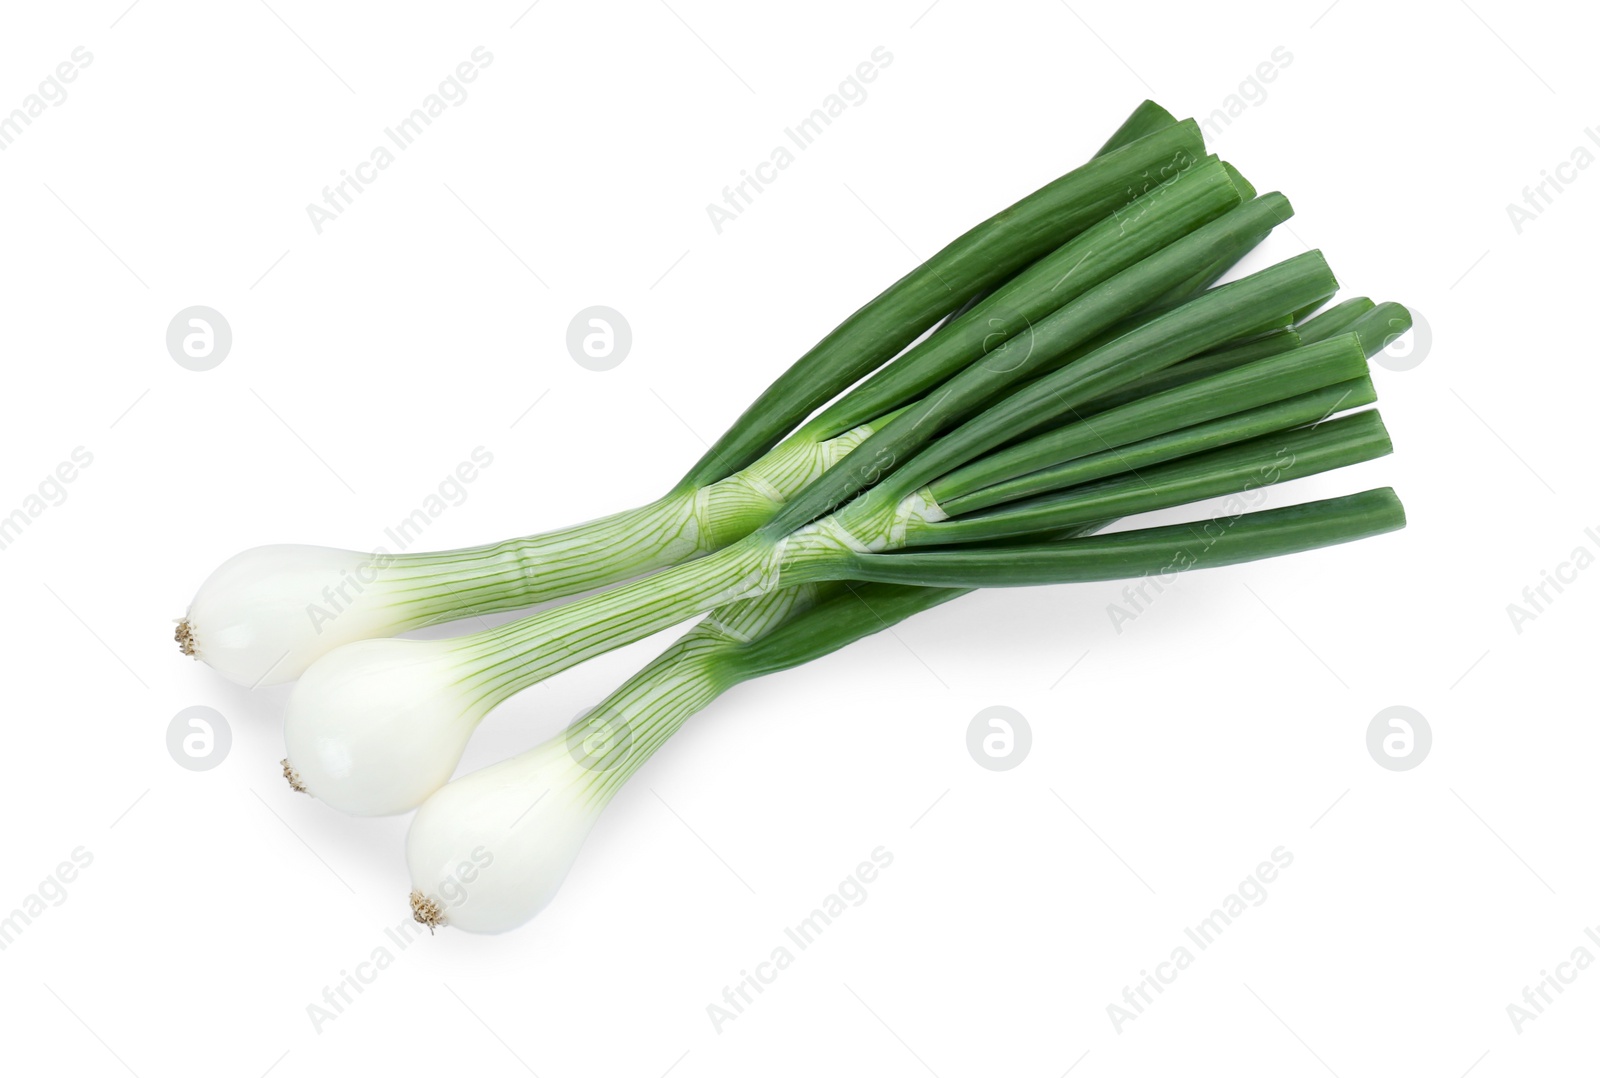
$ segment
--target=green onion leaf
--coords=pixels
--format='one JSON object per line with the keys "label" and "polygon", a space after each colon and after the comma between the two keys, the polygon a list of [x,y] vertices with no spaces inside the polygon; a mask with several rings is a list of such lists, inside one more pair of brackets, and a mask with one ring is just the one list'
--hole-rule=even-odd
{"label": "green onion leaf", "polygon": [[743,468],[773,446],[811,412],[892,357],[970,297],[1010,277],[1021,268],[1205,155],[1202,137],[1192,119],[1153,132],[1073,170],[963,234],[846,319],[771,384],[680,481],[678,490],[704,486]]}
{"label": "green onion leaf", "polygon": [[1168,508],[1213,497],[1254,492],[1264,487],[1372,459],[1392,452],[1392,444],[1376,410],[1368,410],[1308,427],[1264,436],[1093,483],[1001,506],[989,511],[935,523],[924,523],[907,533],[907,545],[933,545],[992,541],[1044,534],[1079,525]]}
{"label": "green onion leaf", "polygon": [[1405,527],[1404,509],[1391,488],[1381,488],[1352,495],[1239,515],[1050,543],[879,554],[852,554],[847,572],[851,579],[942,587],[1009,587],[1124,579],[1230,565],[1355,541]]}

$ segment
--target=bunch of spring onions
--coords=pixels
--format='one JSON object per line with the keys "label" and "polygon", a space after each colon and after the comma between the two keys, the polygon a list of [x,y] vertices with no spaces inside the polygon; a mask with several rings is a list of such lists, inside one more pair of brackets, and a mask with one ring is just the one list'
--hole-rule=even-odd
{"label": "bunch of spring onions", "polygon": [[[1197,127],[1144,102],[1093,159],[967,232],[852,315],[779,377],[669,493],[649,505],[560,531],[447,553],[388,555],[294,546],[255,548],[223,564],[202,586],[177,632],[182,649],[247,685],[297,680],[286,709],[289,783],[352,815],[418,811],[407,844],[417,920],[491,933],[521,925],[553,896],[600,810],[638,767],[693,713],[740,681],[801,664],[973,588],[1116,579],[1226,565],[1342,543],[1403,527],[1403,509],[1389,489],[1255,512],[1269,485],[1371,459],[1392,449],[1376,410],[1366,360],[1411,324],[1404,307],[1357,298],[1325,308],[1339,286],[1315,250],[1221,285],[1215,283],[1293,212],[1282,194],[1259,195],[1234,167],[1206,154]],[[702,620],[672,647],[561,735],[519,756],[451,783],[472,730],[491,709],[539,680],[593,656],[698,616]],[[596,590],[593,594],[486,631],[429,641],[394,637],[413,628]],[[1178,526],[1107,531],[1117,519],[1226,495],[1226,512]]]}

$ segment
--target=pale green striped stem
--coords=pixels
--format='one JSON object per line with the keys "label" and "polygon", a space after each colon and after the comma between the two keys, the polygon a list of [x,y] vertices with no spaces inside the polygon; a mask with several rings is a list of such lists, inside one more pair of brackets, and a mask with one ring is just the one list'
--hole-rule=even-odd
{"label": "pale green striped stem", "polygon": [[705,488],[674,492],[652,503],[574,526],[479,547],[437,552],[375,556],[376,579],[382,584],[373,595],[396,613],[397,633],[449,620],[516,609],[588,591],[700,557],[740,540],[769,519],[783,503],[844,457],[889,417],[823,441],[798,433],[750,467]]}
{"label": "pale green striped stem", "polygon": [[776,591],[714,610],[592,710],[569,727],[568,739],[582,738],[582,757],[595,775],[585,791],[588,803],[602,807],[617,791],[688,719],[745,677],[729,659],[734,653],[778,625],[815,606],[824,596],[842,589],[842,585],[803,585]]}

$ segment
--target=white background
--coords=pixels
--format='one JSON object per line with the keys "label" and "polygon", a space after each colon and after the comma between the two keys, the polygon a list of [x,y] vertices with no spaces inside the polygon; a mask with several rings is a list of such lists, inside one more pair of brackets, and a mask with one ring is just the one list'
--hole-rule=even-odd
{"label": "white background", "polygon": [[[1077,1075],[1178,1073],[1505,1075],[1592,1069],[1600,971],[1587,971],[1519,1034],[1505,1009],[1600,926],[1592,657],[1600,571],[1586,571],[1518,634],[1505,609],[1600,527],[1593,487],[1593,257],[1600,170],[1588,170],[1519,234],[1506,212],[1595,125],[1594,25],[1572,5],[1417,3],[1146,5],[1041,0],[751,5],[697,0],[426,5],[118,1],[7,7],[0,39],[0,111],[15,107],[78,45],[94,55],[69,92],[0,154],[5,398],[0,511],[14,510],[78,445],[94,461],[0,558],[8,676],[0,914],[22,903],[79,846],[94,860],[0,956],[1,1054],[9,1068],[162,1075],[395,1073]],[[1212,143],[1265,190],[1285,190],[1299,211],[1249,266],[1321,246],[1351,294],[1406,301],[1432,326],[1430,352],[1414,370],[1374,372],[1397,455],[1276,492],[1278,504],[1392,483],[1411,514],[1404,533],[1296,558],[1193,576],[1119,635],[1105,615],[1117,584],[973,595],[814,665],[733,691],[695,721],[617,798],[555,904],[522,931],[493,939],[445,931],[398,952],[383,930],[406,921],[405,819],[349,820],[287,790],[278,773],[282,689],[247,693],[177,654],[170,628],[209,569],[239,548],[288,540],[369,549],[479,445],[495,460],[426,535],[430,547],[466,545],[585,519],[659,495],[764,385],[839,319],[971,224],[1083,160],[1146,95],[1181,115],[1208,116],[1280,46],[1293,58]],[[652,655],[670,634],[570,671],[491,716],[462,766],[472,770],[544,738]],[[470,91],[319,236],[304,210],[480,44],[495,57]],[[716,1031],[705,1009],[880,844],[895,862],[740,1018]],[[719,236],[704,211],[880,45],[894,57],[869,91]],[[1281,845],[1294,863],[1141,1017],[1116,1031],[1106,1007]],[[181,369],[165,352],[166,323],[192,304],[215,306],[232,323],[232,354],[207,374]],[[583,370],[565,352],[567,321],[593,303],[625,313],[634,349],[613,372]],[[1028,717],[1034,747],[1014,771],[982,770],[964,747],[972,715],[1001,703]],[[214,771],[180,769],[163,740],[173,714],[201,703],[228,717],[234,745]],[[1427,716],[1435,744],[1414,771],[1380,769],[1365,749],[1371,717],[1400,703]],[[395,959],[338,1019],[315,1028],[306,1006],[386,943]]]}

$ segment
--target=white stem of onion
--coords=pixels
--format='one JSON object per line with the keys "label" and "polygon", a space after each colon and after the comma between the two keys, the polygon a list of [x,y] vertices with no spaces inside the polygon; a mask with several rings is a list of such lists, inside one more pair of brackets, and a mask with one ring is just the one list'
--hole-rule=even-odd
{"label": "white stem of onion", "polygon": [[522,754],[444,785],[422,804],[408,832],[406,856],[413,887],[411,902],[415,918],[431,927],[443,924],[476,933],[498,933],[519,927],[545,907],[561,885],[599,815],[632,774],[691,717],[738,680],[718,662],[720,656],[812,603],[818,590],[810,585],[782,590],[714,612],[599,705],[555,737]]}
{"label": "white stem of onion", "polygon": [[318,657],[353,641],[392,636],[438,622],[520,608],[603,586],[698,557],[734,542],[770,518],[778,507],[850,452],[886,419],[819,442],[801,431],[748,468],[708,487],[678,490],[650,504],[573,527],[484,546],[442,552],[368,553],[316,546],[276,545],[247,550],[224,562],[201,586],[175,634],[182,649],[233,681],[250,686],[284,683],[298,678]]}
{"label": "white stem of onion", "polygon": [[[880,521],[881,533],[864,537],[845,532],[833,517],[822,520],[776,542],[756,534],[699,560],[487,631],[441,640],[363,640],[337,649],[310,666],[291,693],[285,712],[286,764],[310,794],[354,816],[394,814],[414,808],[450,778],[477,724],[497,705],[540,680],[595,656],[729,603],[757,598],[783,587],[811,582],[808,573],[851,551],[896,547],[906,533],[905,521],[893,515]],[[924,516],[938,512],[919,495],[903,502],[907,514]]]}

